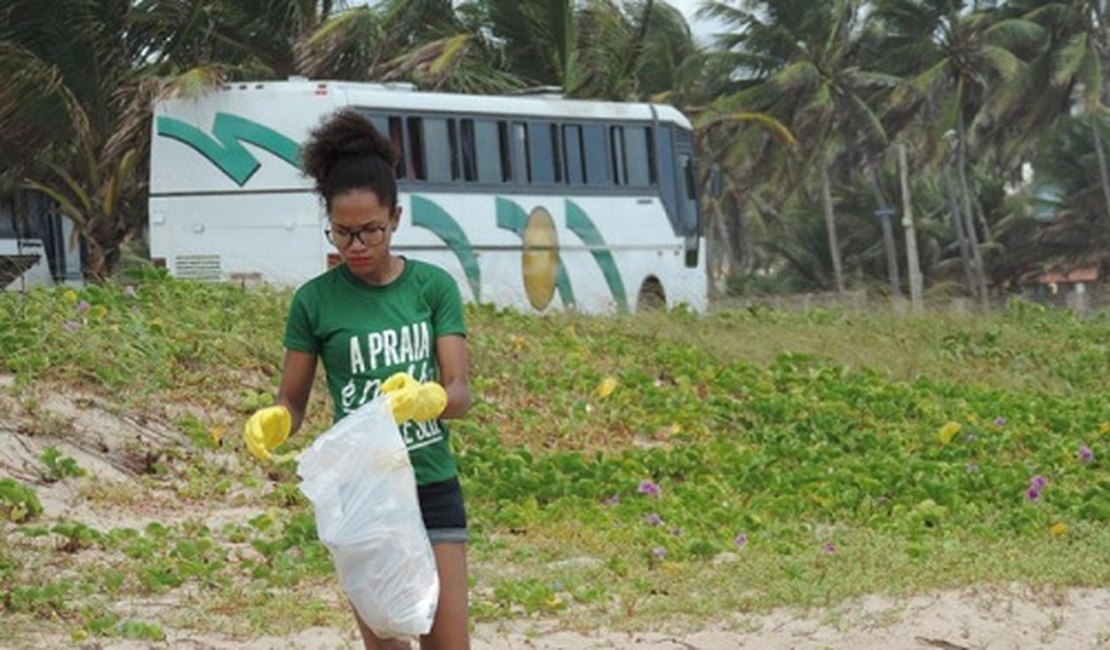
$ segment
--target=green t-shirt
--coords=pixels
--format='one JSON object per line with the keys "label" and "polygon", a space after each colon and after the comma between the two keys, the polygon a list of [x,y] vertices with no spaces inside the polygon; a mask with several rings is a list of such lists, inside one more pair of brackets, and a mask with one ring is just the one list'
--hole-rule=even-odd
{"label": "green t-shirt", "polygon": [[[466,334],[461,298],[455,280],[441,268],[407,258],[401,275],[388,285],[374,286],[361,281],[342,264],[307,282],[295,292],[287,321],[284,344],[287,349],[317,355],[322,359],[337,421],[378,395],[382,382],[398,371],[407,371],[418,381],[439,380],[436,344],[439,337]],[[410,454],[418,484],[424,485],[457,476],[457,465],[449,444],[449,430],[442,420],[425,422],[406,422],[400,428]]]}

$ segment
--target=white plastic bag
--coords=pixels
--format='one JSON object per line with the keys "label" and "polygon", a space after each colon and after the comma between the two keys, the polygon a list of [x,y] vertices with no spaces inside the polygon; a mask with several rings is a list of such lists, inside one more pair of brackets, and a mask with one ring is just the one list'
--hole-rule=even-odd
{"label": "white plastic bag", "polygon": [[337,423],[297,457],[302,491],[314,505],[318,536],[331,553],[342,585],[363,622],[380,638],[410,638],[430,632],[438,600],[439,586],[435,560],[420,513],[413,468],[385,396],[378,396]]}

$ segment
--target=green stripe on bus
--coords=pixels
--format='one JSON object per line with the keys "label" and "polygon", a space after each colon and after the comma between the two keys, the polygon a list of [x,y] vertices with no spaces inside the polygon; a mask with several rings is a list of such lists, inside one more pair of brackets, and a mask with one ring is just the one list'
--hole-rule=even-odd
{"label": "green stripe on bus", "polygon": [[455,255],[462,267],[472,290],[475,302],[480,302],[481,274],[477,259],[470,243],[462,228],[448,213],[435,203],[419,195],[412,195],[411,202],[413,215],[412,220],[414,226],[430,230],[442,240]]}
{"label": "green stripe on bus", "polygon": [[591,253],[602,272],[613,296],[617,303],[619,311],[628,312],[628,303],[621,276],[611,253],[597,228],[584,210],[572,201],[566,200],[566,219],[568,229],[575,233],[586,244],[591,248]]}
{"label": "green stripe on bus", "polygon": [[156,121],[158,135],[177,140],[198,151],[238,185],[243,186],[261,165],[251,152],[244,147],[241,142],[248,142],[281,158],[300,170],[301,165],[300,148],[295,141],[270,128],[238,116],[225,113],[217,113],[213,123],[211,136],[185,122],[165,116],[159,116]]}
{"label": "green stripe on bus", "polygon": [[[502,197],[496,197],[496,219],[498,228],[511,231],[523,238],[524,231],[527,224],[528,217],[525,211],[516,203]],[[572,286],[564,264],[560,256],[559,266],[557,271],[556,288],[559,293],[560,298],[565,308],[574,308],[576,302]]]}

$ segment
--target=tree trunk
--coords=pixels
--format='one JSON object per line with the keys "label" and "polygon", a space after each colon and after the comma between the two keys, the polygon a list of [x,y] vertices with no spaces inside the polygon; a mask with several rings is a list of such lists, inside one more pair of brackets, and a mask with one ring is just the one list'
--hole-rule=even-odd
{"label": "tree trunk", "polygon": [[868,156],[865,160],[865,166],[875,200],[882,214],[880,218],[882,228],[889,281],[891,288],[891,295],[896,300],[902,297],[897,254],[890,217],[892,210],[880,186],[878,173],[872,159]]}
{"label": "tree trunk", "polygon": [[977,293],[982,307],[988,307],[988,297],[985,269],[979,245],[979,239],[975,227],[970,188],[967,180],[966,169],[967,160],[966,151],[966,128],[961,114],[957,119],[958,131],[957,151],[958,155],[957,171],[963,202],[963,217],[966,231],[971,251],[977,286]]}
{"label": "tree trunk", "polygon": [[736,232],[737,238],[733,243],[734,249],[734,260],[745,274],[751,273],[755,268],[755,248],[748,216],[748,204],[739,202],[737,210],[737,228]]}
{"label": "tree trunk", "polygon": [[707,270],[710,275],[710,286],[714,292],[714,297],[721,297],[727,295],[728,279],[735,269],[735,251],[731,242],[731,238],[724,214],[720,206],[720,201],[714,201],[714,206],[710,213],[712,217],[710,222],[712,239],[716,245],[706,249],[711,251],[707,266]]}
{"label": "tree trunk", "polygon": [[821,186],[827,233],[837,292],[841,294],[845,292],[841,259],[835,220],[834,209],[827,163],[822,162],[820,167],[821,177]]}
{"label": "tree trunk", "polygon": [[99,283],[109,278],[116,269],[121,259],[121,246],[131,238],[128,233],[120,234],[116,233],[113,227],[102,225],[93,225],[93,227],[81,234],[86,250],[85,263],[83,273],[86,280]]}
{"label": "tree trunk", "polygon": [[957,239],[961,262],[964,273],[965,290],[978,302],[980,298],[978,291],[978,285],[975,279],[972,260],[964,225],[959,206],[959,202],[951,176],[950,162],[946,160],[943,176],[943,181],[949,204],[950,216]]}
{"label": "tree trunk", "polygon": [[1097,114],[1089,115],[1093,143],[1097,158],[1100,176],[1100,181],[1103,195],[1107,210],[1105,217],[1107,221],[1107,228],[1110,228],[1110,172],[1108,172],[1106,155],[1102,140],[1098,130],[1098,118]]}
{"label": "tree trunk", "polygon": [[912,200],[908,178],[908,168],[905,144],[898,143],[898,154],[903,207],[903,213],[902,224],[905,229],[906,236],[907,262],[911,299],[912,312],[919,313],[923,310],[923,279],[920,267],[915,228],[913,220]]}

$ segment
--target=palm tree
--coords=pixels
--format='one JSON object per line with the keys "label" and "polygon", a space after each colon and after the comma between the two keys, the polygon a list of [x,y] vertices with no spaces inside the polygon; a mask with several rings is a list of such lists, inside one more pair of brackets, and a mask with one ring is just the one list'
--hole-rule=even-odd
{"label": "palm tree", "polygon": [[129,3],[64,0],[13,0],[0,16],[0,70],[7,81],[0,95],[0,115],[5,115],[0,160],[15,160],[19,178],[8,177],[8,191],[20,186],[41,192],[55,200],[60,211],[71,219],[87,246],[86,273],[95,279],[108,274],[119,256],[120,245],[136,234],[145,217],[141,202],[145,188],[145,144],[149,130],[149,104],[156,88],[140,71],[151,48],[136,20],[139,10]]}
{"label": "palm tree", "polygon": [[991,237],[990,227],[983,218],[977,225],[968,176],[970,142],[969,125],[989,102],[993,91],[1017,77],[1024,64],[1013,51],[1028,47],[1041,37],[1041,29],[1032,22],[1018,18],[1002,18],[993,10],[970,7],[962,0],[874,0],[872,16],[884,34],[883,46],[890,71],[908,80],[893,97],[893,110],[912,114],[922,110],[925,140],[942,159],[946,156],[937,146],[950,141],[960,199],[961,218],[957,230],[958,236],[967,237],[976,297],[985,304],[987,297],[986,277],[978,231],[989,241]]}
{"label": "palm tree", "polygon": [[[458,14],[468,17],[467,24],[503,58],[507,71],[530,86],[557,86],[569,97],[623,100],[642,96],[640,77],[660,71],[665,56],[683,53],[687,43],[681,43],[681,33],[690,31],[679,14],[660,0],[641,0],[630,2],[615,0],[470,0],[459,5]],[[661,84],[651,83],[649,93],[659,90]]]}
{"label": "palm tree", "polygon": [[1087,121],[1098,170],[1106,228],[1110,232],[1110,169],[1099,127],[1099,116],[1104,106],[1103,62],[1109,45],[1106,34],[1108,3],[1104,0],[1072,0],[1068,1],[1014,0],[1012,9],[1025,19],[1041,25],[1045,32],[1044,44],[1030,68],[1030,73],[1017,88],[1034,106],[1026,108],[1023,134],[1040,133],[1063,118],[1067,119],[1074,103],[1080,106]]}
{"label": "palm tree", "polygon": [[[708,111],[727,114],[745,110],[769,114],[787,124],[801,144],[801,177],[808,177],[811,169],[817,176],[821,208],[824,214],[829,255],[836,291],[844,292],[845,282],[832,188],[833,170],[840,153],[863,146],[882,147],[888,141],[885,129],[869,102],[873,94],[892,85],[896,79],[859,68],[860,1],[840,0],[817,4],[778,0],[756,2],[749,0],[737,7],[725,2],[708,2],[702,11],[730,26],[734,31],[720,38],[719,46],[732,52],[739,67],[732,73],[749,78],[747,86],[717,101]],[[775,166],[781,169],[796,167],[798,162],[780,156]]]}

